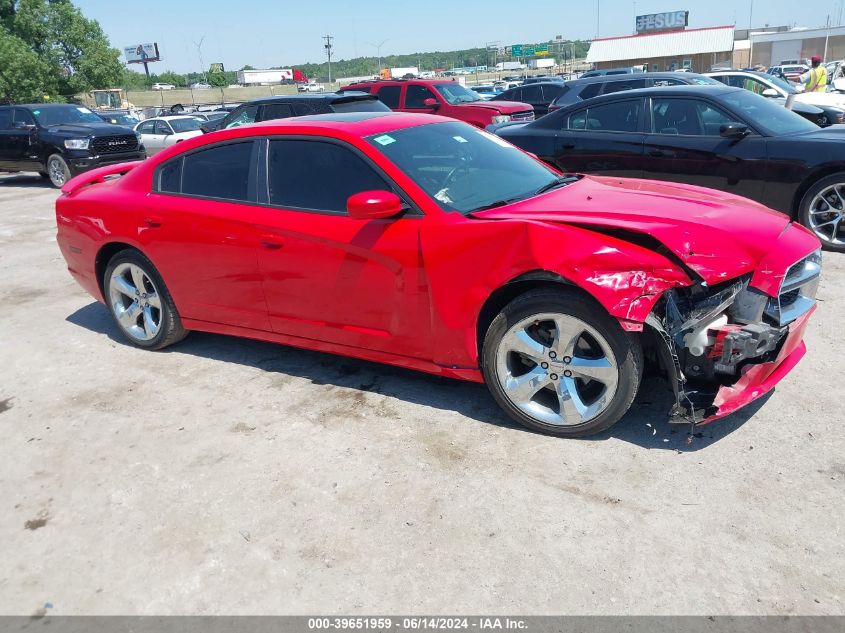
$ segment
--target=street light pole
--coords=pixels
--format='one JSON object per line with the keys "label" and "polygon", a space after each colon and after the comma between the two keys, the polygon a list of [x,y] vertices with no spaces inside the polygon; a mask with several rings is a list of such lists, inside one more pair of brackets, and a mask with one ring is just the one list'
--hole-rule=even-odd
{"label": "street light pole", "polygon": [[376,48],[377,49],[378,67],[376,74],[380,76],[381,70],[381,65],[380,50],[383,45],[389,40],[387,38],[378,44],[370,42],[365,42],[368,44]]}

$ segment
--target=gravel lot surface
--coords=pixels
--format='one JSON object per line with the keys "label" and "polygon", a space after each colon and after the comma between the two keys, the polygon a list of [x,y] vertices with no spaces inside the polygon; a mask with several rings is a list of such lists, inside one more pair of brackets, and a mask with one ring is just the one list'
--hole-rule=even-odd
{"label": "gravel lot surface", "polygon": [[0,614],[205,614],[422,613],[625,614],[845,614],[845,448],[841,391],[845,352],[845,255],[826,253],[819,308],[808,329],[809,354],[766,401],[709,426],[688,445],[686,429],[667,425],[668,386],[649,380],[628,415],[610,432],[588,440],[557,440],[520,429],[501,414],[483,387],[312,352],[215,335],[194,334],[166,352],[143,352],[123,343],[104,308],[81,290],[67,272],[55,242],[54,191],[31,175],[4,175],[0,181]]}

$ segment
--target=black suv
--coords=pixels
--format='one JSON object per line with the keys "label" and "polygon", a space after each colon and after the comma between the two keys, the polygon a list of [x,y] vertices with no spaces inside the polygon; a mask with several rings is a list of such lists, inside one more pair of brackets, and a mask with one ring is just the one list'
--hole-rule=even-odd
{"label": "black suv", "polygon": [[147,157],[139,137],[132,129],[108,123],[86,107],[67,104],[26,104],[11,106],[0,106],[0,171],[36,171],[56,187],[60,187],[73,176],[96,167],[127,161],[142,160]]}
{"label": "black suv", "polygon": [[354,92],[332,93],[284,95],[252,100],[239,106],[223,118],[202,124],[201,129],[205,132],[209,132],[267,120],[287,118],[297,116],[333,113],[358,112],[391,112],[389,108],[380,101],[376,95]]}

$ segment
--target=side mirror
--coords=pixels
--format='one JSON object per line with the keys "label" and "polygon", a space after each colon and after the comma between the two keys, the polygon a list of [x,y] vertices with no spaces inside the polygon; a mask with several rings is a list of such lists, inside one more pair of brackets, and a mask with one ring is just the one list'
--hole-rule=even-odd
{"label": "side mirror", "polygon": [[724,124],[720,126],[720,137],[727,138],[740,139],[748,135],[749,131],[747,126],[737,123],[733,123],[729,124]]}
{"label": "side mirror", "polygon": [[354,194],[347,199],[347,211],[350,217],[358,219],[378,219],[389,218],[397,215],[403,211],[403,205],[399,196],[392,192],[381,190],[372,190]]}
{"label": "side mirror", "polygon": [[440,103],[434,98],[427,98],[423,100],[423,105],[428,108],[437,109],[440,107]]}
{"label": "side mirror", "polygon": [[774,89],[772,88],[765,88],[761,94],[765,97],[778,97],[780,96],[778,92]]}

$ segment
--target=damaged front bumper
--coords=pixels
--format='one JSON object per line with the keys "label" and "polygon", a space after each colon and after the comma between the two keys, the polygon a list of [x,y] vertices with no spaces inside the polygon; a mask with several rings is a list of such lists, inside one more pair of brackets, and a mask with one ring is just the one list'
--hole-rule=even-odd
{"label": "damaged front bumper", "polygon": [[750,286],[750,278],[743,278],[709,290],[704,284],[692,289],[668,290],[645,321],[658,336],[658,355],[672,385],[676,401],[671,414],[671,422],[697,426],[728,415],[770,391],[797,363],[806,351],[803,338],[807,323],[815,308],[815,298],[820,272],[821,256],[818,250],[791,266],[783,273],[777,296],[769,296]]}

